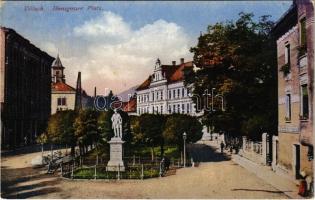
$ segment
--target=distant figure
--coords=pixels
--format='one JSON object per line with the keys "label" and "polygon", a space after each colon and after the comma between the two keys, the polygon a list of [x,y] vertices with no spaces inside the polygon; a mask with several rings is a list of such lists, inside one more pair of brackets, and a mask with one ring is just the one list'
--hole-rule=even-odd
{"label": "distant figure", "polygon": [[220,145],[221,149],[221,153],[223,153],[224,146],[225,146],[222,140]]}
{"label": "distant figure", "polygon": [[25,145],[27,145],[28,140],[27,142],[27,135],[26,137],[25,135],[24,140]]}
{"label": "distant figure", "polygon": [[170,159],[168,157],[164,157],[165,170],[169,170],[170,163]]}

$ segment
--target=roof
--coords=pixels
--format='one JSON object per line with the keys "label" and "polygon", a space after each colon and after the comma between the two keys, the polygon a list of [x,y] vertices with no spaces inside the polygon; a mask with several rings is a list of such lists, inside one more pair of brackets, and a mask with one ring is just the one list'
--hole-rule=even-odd
{"label": "roof", "polygon": [[297,24],[297,18],[298,20],[297,14],[298,14],[297,10],[297,6],[295,2],[293,2],[293,3],[290,7],[278,20],[273,27],[271,33],[277,38],[281,37],[284,34],[294,26]]}
{"label": "roof", "polygon": [[52,91],[71,91],[75,92],[76,91],[75,88],[74,88],[67,84],[62,82],[55,82],[57,83],[52,83],[51,87]]}
{"label": "roof", "polygon": [[13,38],[18,40],[20,42],[24,44],[24,45],[28,45],[28,49],[29,48],[32,50],[34,51],[32,52],[42,56],[50,62],[52,62],[54,58],[54,57],[51,56],[46,52],[37,47],[33,44],[27,39],[25,38],[14,30],[14,29],[6,27],[0,25],[0,30],[4,32],[7,36],[8,35],[10,36],[5,38],[8,39],[8,38],[12,39]]}
{"label": "roof", "polygon": [[[193,62],[191,61],[187,62],[186,62],[179,65],[163,65],[161,66],[162,70],[162,73],[165,74],[166,79],[168,84],[173,83],[184,80],[184,75],[183,70],[189,68],[193,68]],[[152,77],[152,75],[151,75],[136,89],[137,91],[142,90],[148,89],[151,83]]]}
{"label": "roof", "polygon": [[136,98],[132,98],[127,102],[123,102],[123,111],[128,112],[136,112],[137,104]]}
{"label": "roof", "polygon": [[52,67],[57,67],[64,68],[59,57],[59,53],[54,61],[53,60]]}

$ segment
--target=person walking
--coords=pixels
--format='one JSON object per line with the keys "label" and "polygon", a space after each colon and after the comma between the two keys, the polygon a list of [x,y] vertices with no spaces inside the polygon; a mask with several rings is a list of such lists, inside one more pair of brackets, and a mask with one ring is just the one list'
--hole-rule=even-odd
{"label": "person walking", "polygon": [[223,153],[224,146],[225,146],[222,140],[220,145],[221,149],[221,153]]}

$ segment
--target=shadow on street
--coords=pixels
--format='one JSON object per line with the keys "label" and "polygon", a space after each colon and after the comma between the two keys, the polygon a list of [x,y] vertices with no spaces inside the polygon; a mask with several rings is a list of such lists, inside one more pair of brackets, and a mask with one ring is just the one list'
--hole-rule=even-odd
{"label": "shadow on street", "polygon": [[60,191],[60,188],[55,187],[60,181],[60,179],[56,177],[52,177],[51,175],[43,174],[39,174],[40,169],[33,169],[32,167],[28,167],[20,169],[9,169],[2,167],[1,170],[1,197],[11,199],[21,199],[35,197],[41,195]]}
{"label": "shadow on street", "polygon": [[216,149],[207,145],[203,144],[188,144],[187,147],[187,151],[188,155],[192,158],[194,162],[215,162],[226,161],[231,159],[230,156],[226,155],[227,154],[217,152],[215,151]]}

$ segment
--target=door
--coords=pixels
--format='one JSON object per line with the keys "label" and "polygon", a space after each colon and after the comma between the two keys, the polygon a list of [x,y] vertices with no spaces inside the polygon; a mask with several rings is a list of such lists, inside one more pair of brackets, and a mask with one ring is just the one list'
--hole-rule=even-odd
{"label": "door", "polygon": [[295,155],[294,156],[295,160],[294,158],[294,170],[295,178],[298,179],[300,178],[300,145],[296,144],[294,146],[295,149],[294,150]]}

